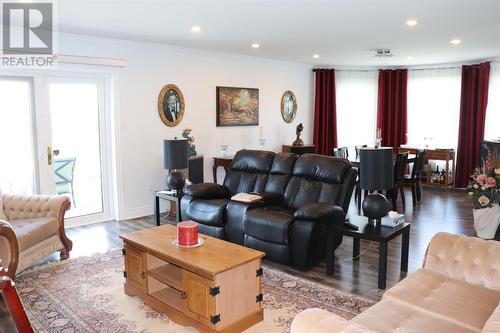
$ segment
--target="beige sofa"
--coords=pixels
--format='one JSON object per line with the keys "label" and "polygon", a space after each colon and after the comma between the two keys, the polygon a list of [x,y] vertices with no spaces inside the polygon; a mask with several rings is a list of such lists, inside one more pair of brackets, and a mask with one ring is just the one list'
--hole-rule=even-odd
{"label": "beige sofa", "polygon": [[381,301],[349,321],[343,319],[327,311],[318,309],[308,309],[298,314],[292,324],[291,333],[356,333],[379,332],[384,333],[393,332],[416,333],[465,333],[471,332],[500,333],[500,242],[482,240],[477,238],[441,233],[434,236],[429,245],[423,267],[400,282],[385,293]]}
{"label": "beige sofa", "polygon": [[12,279],[15,275],[56,251],[60,251],[60,259],[67,259],[72,248],[72,241],[65,235],[64,218],[65,212],[72,206],[69,198],[62,196],[30,195],[22,195],[2,194],[0,190],[0,254],[1,266],[8,268],[8,274]]}

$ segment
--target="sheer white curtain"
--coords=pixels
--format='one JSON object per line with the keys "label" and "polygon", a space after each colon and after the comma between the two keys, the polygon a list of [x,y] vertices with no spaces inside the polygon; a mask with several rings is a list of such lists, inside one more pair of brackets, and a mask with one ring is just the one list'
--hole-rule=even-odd
{"label": "sheer white curtain", "polygon": [[415,70],[409,70],[408,87],[408,145],[435,148],[456,148],[458,140],[458,131],[460,112],[461,76],[461,70],[459,66],[455,68]]}
{"label": "sheer white curtain", "polygon": [[496,62],[491,64],[489,84],[488,102],[486,114],[485,134],[484,138],[488,140],[496,139],[500,139],[500,63]]}
{"label": "sheer white curtain", "polygon": [[378,90],[378,71],[346,71],[338,70],[336,74],[337,124],[337,135],[339,147],[349,147],[349,156],[355,156],[355,146],[366,144],[373,147],[376,133],[377,96]]}

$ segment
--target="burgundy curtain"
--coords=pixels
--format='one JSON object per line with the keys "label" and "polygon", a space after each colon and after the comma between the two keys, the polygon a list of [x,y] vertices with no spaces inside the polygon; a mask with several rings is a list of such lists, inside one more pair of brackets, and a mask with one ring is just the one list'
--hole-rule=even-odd
{"label": "burgundy curtain", "polygon": [[377,128],[380,128],[382,132],[382,146],[398,148],[401,144],[406,143],[407,125],[407,81],[408,73],[407,69],[397,69],[395,70],[379,70],[378,91],[377,124]]}
{"label": "burgundy curtain", "polygon": [[455,186],[462,188],[467,186],[471,175],[479,159],[480,149],[480,142],[484,139],[485,120],[488,97],[488,91],[490,67],[490,63],[483,63],[469,66],[462,66],[460,116],[458,137],[457,164],[455,182]]}
{"label": "burgundy curtain", "polygon": [[314,123],[314,137],[313,141],[316,146],[316,152],[319,154],[328,155],[332,155],[333,148],[337,146],[336,110],[335,69],[318,69],[315,73],[315,100]]}

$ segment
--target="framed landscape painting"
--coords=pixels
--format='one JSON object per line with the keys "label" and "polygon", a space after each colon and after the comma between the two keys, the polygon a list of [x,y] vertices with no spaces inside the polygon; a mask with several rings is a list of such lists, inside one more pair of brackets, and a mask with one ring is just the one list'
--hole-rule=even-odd
{"label": "framed landscape painting", "polygon": [[216,109],[217,127],[226,126],[250,126],[259,124],[259,90],[255,88],[220,87],[216,87]]}

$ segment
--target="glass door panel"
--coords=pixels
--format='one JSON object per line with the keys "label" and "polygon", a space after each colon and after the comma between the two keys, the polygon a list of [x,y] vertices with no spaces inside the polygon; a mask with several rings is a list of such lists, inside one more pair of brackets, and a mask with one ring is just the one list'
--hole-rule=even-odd
{"label": "glass door panel", "polygon": [[34,142],[34,122],[32,110],[32,80],[25,78],[18,78],[0,77],[0,174],[0,187],[3,192],[25,194],[30,194],[36,192],[37,183],[35,178],[36,170]]}
{"label": "glass door panel", "polygon": [[51,128],[53,167],[55,192],[59,194],[67,194],[72,200],[72,209],[67,213],[67,217],[74,217],[104,212],[100,137],[101,131],[100,125],[101,93],[102,86],[99,80],[74,79],[52,79],[48,80],[49,105]]}

